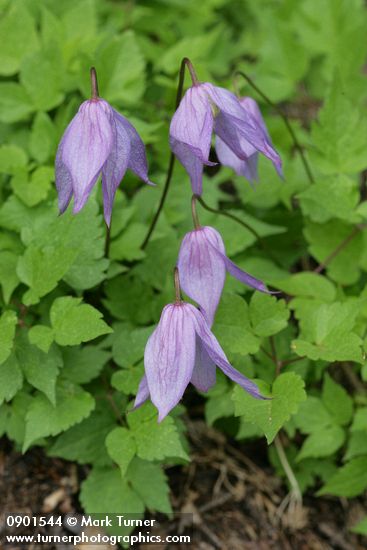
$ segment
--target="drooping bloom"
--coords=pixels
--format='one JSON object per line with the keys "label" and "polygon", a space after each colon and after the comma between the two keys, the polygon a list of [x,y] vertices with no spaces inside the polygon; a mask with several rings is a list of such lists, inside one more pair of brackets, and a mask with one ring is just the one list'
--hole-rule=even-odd
{"label": "drooping bloom", "polygon": [[191,304],[180,301],[164,307],[158,326],[148,340],[145,350],[144,357],[145,374],[140,383],[134,406],[136,408],[143,404],[149,397],[158,410],[159,414],[158,421],[162,421],[181,399],[186,388],[190,382],[200,391],[205,392],[216,383],[216,365],[231,379],[256,398],[262,398],[256,384],[251,381],[231,366],[216,338],[209,328],[207,322],[202,313]]}
{"label": "drooping bloom", "polygon": [[213,227],[205,226],[196,229],[186,234],[181,244],[177,266],[179,270],[181,286],[185,293],[193,300],[198,303],[210,326],[212,325],[223,288],[227,271],[237,279],[248,286],[262,292],[269,292],[263,282],[243,271],[226,256],[224,244],[220,234]]}
{"label": "drooping bloom", "polygon": [[102,173],[102,184],[105,223],[110,224],[113,202],[116,191],[127,169],[131,169],[145,183],[153,185],[148,178],[148,168],[144,145],[138,133],[128,120],[117,112],[104,100],[97,97],[82,103],[77,113],[66,129],[58,148],[55,165],[56,173],[56,184],[58,195],[60,213],[64,213],[73,195],[74,201],[73,213],[77,213],[82,209],[99,177]]}
{"label": "drooping bloom", "polygon": [[[281,175],[281,158],[274,148],[264,125],[253,112],[252,106],[245,108],[234,94],[223,88],[214,86],[209,83],[198,83],[188,89],[172,119],[170,127],[170,141],[171,149],[186,169],[190,177],[193,193],[200,196],[202,192],[202,177],[203,165],[213,165],[209,160],[209,155],[213,130],[225,146],[239,159],[244,161],[253,156],[254,151],[260,152],[272,161],[277,170]],[[219,146],[220,153],[223,159],[223,152]]]}
{"label": "drooping bloom", "polygon": [[[216,136],[215,147],[218,158],[221,164],[230,167],[235,171],[237,175],[241,175],[252,182],[258,180],[257,164],[258,166],[258,150],[248,141],[244,137],[240,137],[242,149],[246,156],[245,158],[237,156],[225,142],[218,136]],[[249,97],[242,97],[239,101],[244,110],[251,115],[266,136],[269,143],[272,145],[272,142],[256,100]],[[278,171],[280,167],[276,166]]]}

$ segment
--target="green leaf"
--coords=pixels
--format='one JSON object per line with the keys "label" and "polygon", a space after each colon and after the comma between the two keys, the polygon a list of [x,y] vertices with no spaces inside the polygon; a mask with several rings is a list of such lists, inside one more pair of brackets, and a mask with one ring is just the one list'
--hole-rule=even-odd
{"label": "green leaf", "polygon": [[251,298],[249,311],[251,323],[255,334],[262,337],[270,336],[279,332],[286,327],[289,316],[289,312],[287,308],[284,300],[278,300],[274,297],[257,292],[255,292]]}
{"label": "green leaf", "polygon": [[41,325],[35,325],[29,329],[28,334],[29,342],[37,347],[44,352],[47,353],[54,339],[53,330],[49,327]]}
{"label": "green leaf", "polygon": [[148,339],[154,330],[154,326],[132,329],[123,325],[120,327],[118,326],[114,331],[114,339],[112,349],[113,360],[120,366],[126,368],[133,365],[142,359],[144,355],[144,350]]}
{"label": "green leaf", "polygon": [[367,535],[367,516],[360,521],[350,529],[352,532],[358,534],[363,535]]}
{"label": "green leaf", "polygon": [[[117,102],[133,104],[138,102],[144,91],[144,80],[145,66],[144,59],[141,53],[134,33],[130,29],[119,36],[115,35],[99,49],[95,59],[101,90],[103,89],[103,97],[110,102]],[[86,84],[84,89],[88,90]]]}
{"label": "green leaf", "polygon": [[49,167],[44,166],[37,169],[33,172],[31,177],[29,180],[26,172],[20,172],[13,177],[11,181],[11,184],[15,194],[28,206],[32,207],[46,199],[51,187],[51,182],[54,177],[54,169]]}
{"label": "green leaf", "polygon": [[8,174],[14,174],[20,169],[24,168],[27,163],[27,156],[24,150],[16,145],[9,144],[5,144],[0,146],[0,172]]}
{"label": "green leaf", "polygon": [[367,455],[367,436],[366,438],[367,432],[365,428],[364,430],[356,431],[352,432],[349,438],[348,443],[347,449],[343,460],[347,461],[357,456],[363,455]]}
{"label": "green leaf", "polygon": [[353,459],[344,466],[338,470],[336,474],[329,479],[325,486],[320,490],[318,491],[318,495],[330,494],[342,497],[347,497],[352,498],[362,493],[367,488],[367,456],[362,456]]}
{"label": "green leaf", "polygon": [[131,394],[136,395],[138,390],[139,384],[144,374],[144,368],[142,362],[139,366],[126,368],[113,373],[111,380],[111,384],[113,387],[127,395]]}
{"label": "green leaf", "polygon": [[91,463],[102,466],[110,464],[110,459],[106,451],[105,444],[106,437],[116,424],[116,420],[112,411],[104,406],[97,406],[96,410],[92,412],[90,416],[58,436],[48,451],[48,456],[57,456],[66,460],[78,462],[80,464],[89,464]]}
{"label": "green leaf", "polygon": [[108,434],[105,442],[109,456],[118,464],[122,476],[125,476],[127,470],[137,451],[135,440],[131,431],[123,427],[117,427]]}
{"label": "green leaf", "polygon": [[77,384],[85,384],[98,377],[104,366],[111,357],[110,353],[90,344],[79,348],[73,347],[67,347],[63,349],[64,364],[63,375],[69,380]]}
{"label": "green leaf", "polygon": [[11,354],[0,366],[0,405],[4,401],[10,401],[22,386],[23,380],[22,372],[17,361],[15,354]]}
{"label": "green leaf", "polygon": [[250,353],[256,353],[259,349],[259,339],[252,332],[250,324],[249,308],[245,300],[238,295],[230,294],[224,294],[217,310],[213,330],[224,350],[230,354],[237,353],[244,356]]}
{"label": "green leaf", "polygon": [[23,452],[25,452],[33,442],[41,438],[51,435],[56,435],[63,431],[80,422],[89,415],[94,408],[95,404],[93,397],[81,388],[68,382],[63,382],[58,384],[56,391],[56,406],[53,406],[50,402],[44,395],[40,394],[33,398],[28,410],[26,417],[26,429],[25,438],[23,446]]}
{"label": "green leaf", "polygon": [[365,136],[367,132],[367,119],[365,113],[352,99],[348,98],[342,86],[340,79],[336,76],[330,88],[330,94],[319,114],[319,121],[313,125],[311,139],[316,150],[313,156],[313,160],[324,174],[357,173],[367,165],[367,152],[365,146]]}
{"label": "green leaf", "polygon": [[127,480],[123,479],[118,469],[102,469],[94,468],[85,481],[82,483],[80,496],[80,500],[84,510],[89,514],[97,513],[106,514],[122,514],[126,516],[128,514],[143,514],[144,510],[144,505],[140,497],[130,487]]}
{"label": "green leaf", "polygon": [[240,387],[236,386],[233,393],[233,398],[235,405],[235,416],[243,416],[245,421],[255,424],[263,430],[269,444],[271,443],[282,426],[289,420],[291,416],[297,412],[300,403],[306,399],[306,394],[304,390],[304,382],[300,376],[292,372],[282,374],[276,378],[273,384],[271,393],[264,387],[259,385],[261,393],[266,397],[271,397],[271,399],[265,400],[256,399],[251,396]]}
{"label": "green leaf", "polygon": [[336,452],[343,444],[345,439],[345,431],[339,426],[336,424],[317,428],[306,438],[297,457],[297,462],[306,458],[315,457],[315,458],[329,456]]}
{"label": "green leaf", "polygon": [[130,464],[127,474],[127,478],[131,484],[132,487],[142,500],[147,508],[152,511],[156,511],[167,514],[172,513],[172,509],[169,499],[169,494],[170,490],[167,481],[167,479],[160,465],[142,460],[136,457]]}
{"label": "green leaf", "polygon": [[102,314],[91,305],[81,303],[81,299],[67,296],[58,298],[52,303],[50,314],[51,323],[53,328],[55,341],[60,345],[64,346],[69,345],[77,345],[83,342],[91,340],[101,335],[111,333],[112,329],[102,320]]}
{"label": "green leaf", "polygon": [[336,295],[336,291],[335,287],[331,281],[321,275],[310,272],[304,272],[300,273],[297,273],[286,279],[276,280],[276,287],[292,296],[302,296],[320,299],[326,302],[330,302],[334,300]]}
{"label": "green leaf", "polygon": [[182,446],[177,428],[173,419],[168,416],[159,424],[157,420],[157,413],[152,404],[148,403],[128,416],[128,423],[136,442],[138,456],[143,459],[150,460],[161,460],[167,457],[179,457],[188,460],[188,456]]}
{"label": "green leaf", "polygon": [[367,407],[363,407],[356,410],[351,428],[351,431],[367,430]]}
{"label": "green leaf", "polygon": [[64,95],[61,91],[62,84],[61,79],[61,71],[62,59],[60,53],[53,48],[47,48],[47,50],[37,51],[25,58],[21,66],[20,81],[28,94],[37,110],[45,111],[50,110],[57,106],[62,102]]}
{"label": "green leaf", "polygon": [[343,426],[347,424],[351,421],[353,414],[353,400],[342,386],[338,384],[326,373],[324,379],[322,395],[322,401],[330,413],[336,423]]}
{"label": "green leaf", "polygon": [[355,181],[344,175],[340,175],[333,178],[326,179],[325,181],[317,182],[298,195],[302,211],[305,215],[309,216],[311,220],[320,223],[324,223],[334,218],[338,218],[349,222],[357,222],[361,219],[355,210],[359,202],[359,196],[358,187]]}
{"label": "green leaf", "polygon": [[300,338],[293,341],[291,347],[300,356],[306,356],[313,360],[322,359],[326,361],[333,361],[337,360],[342,361],[348,360],[362,362],[362,341],[360,337],[352,331],[356,321],[356,317],[363,305],[363,302],[352,299],[343,303],[336,302],[332,304],[323,304],[307,309],[301,319],[301,331]]}
{"label": "green leaf", "polygon": [[9,356],[12,350],[15,333],[17,322],[17,317],[14,311],[9,310],[3,313],[0,318],[0,364],[4,362]]}
{"label": "green leaf", "polygon": [[53,152],[56,142],[56,134],[54,124],[48,115],[43,112],[38,112],[33,122],[30,137],[29,147],[32,155],[39,163],[43,163],[47,161]]}
{"label": "green leaf", "polygon": [[13,0],[9,4],[9,8],[7,12],[3,14],[0,23],[0,35],[2,38],[2,45],[0,53],[0,74],[5,75],[12,75],[18,71],[25,52],[30,53],[37,49],[38,45],[38,41],[34,19],[30,14],[24,2],[20,0]]}
{"label": "green leaf", "polygon": [[121,260],[132,261],[141,259],[145,257],[145,252],[140,249],[147,232],[147,228],[144,224],[138,223],[131,223],[122,233],[118,238],[112,241],[110,251],[110,258],[114,260]]}
{"label": "green leaf", "polygon": [[46,354],[35,346],[29,344],[27,336],[24,334],[16,340],[15,351],[18,361],[18,363],[22,370],[25,378],[32,386],[44,393],[54,406],[56,403],[56,381],[59,373],[59,369],[62,367],[63,363],[60,350],[54,345]]}
{"label": "green leaf", "polygon": [[23,86],[15,82],[0,82],[0,121],[6,123],[14,123],[26,119],[34,110],[31,100],[28,95]]}
{"label": "green leaf", "polygon": [[[342,242],[349,238],[354,229],[353,226],[337,220],[333,220],[324,224],[308,223],[305,226],[304,233],[306,238],[309,243],[309,249],[312,256],[319,262],[324,262]],[[359,274],[359,263],[363,249],[363,235],[359,232],[345,247],[341,249],[335,257],[329,261],[326,269],[329,276],[336,282],[347,285],[352,284],[358,280]]]}
{"label": "green leaf", "polygon": [[41,249],[32,244],[28,247],[23,256],[19,258],[17,269],[17,275],[21,281],[31,288],[23,295],[23,300],[26,305],[31,305],[39,302],[40,298],[49,293],[56,286],[58,282],[68,271],[75,260],[77,255],[77,251],[69,248],[61,247],[49,247]]}
{"label": "green leaf", "polygon": [[333,419],[321,400],[319,398],[312,396],[307,396],[307,399],[301,403],[297,412],[292,418],[292,422],[302,433],[309,434],[322,428],[324,428],[333,424]]}
{"label": "green leaf", "polygon": [[5,250],[0,252],[0,282],[2,289],[4,301],[6,303],[8,303],[12,294],[14,290],[18,285],[20,281],[16,273],[16,269],[18,258],[17,254],[10,251]]}

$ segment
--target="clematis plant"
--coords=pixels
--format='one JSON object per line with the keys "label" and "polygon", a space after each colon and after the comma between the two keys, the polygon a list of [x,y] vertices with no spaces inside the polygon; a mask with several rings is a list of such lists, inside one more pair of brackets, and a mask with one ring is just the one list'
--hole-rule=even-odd
{"label": "clematis plant", "polygon": [[99,97],[95,68],[91,68],[91,76],[92,98],[81,104],[78,112],[68,126],[63,135],[57,151],[55,166],[56,176],[56,183],[60,213],[64,213],[74,195],[73,213],[77,213],[82,209],[99,177],[102,173],[102,183],[105,224],[110,225],[114,197],[117,189],[127,169],[131,169],[141,180],[150,185],[155,185],[148,179],[148,168],[144,144],[136,130],[128,120],[112,108],[108,102]]}
{"label": "clematis plant", "polygon": [[215,384],[216,376],[216,365],[232,380],[238,384],[255,398],[263,399],[257,385],[251,381],[231,366],[215,336],[211,331],[203,314],[191,304],[182,301],[180,291],[178,270],[176,267],[175,274],[176,302],[164,307],[157,327],[146,344],[144,355],[145,374],[140,383],[134,406],[136,408],[143,404],[149,397],[159,411],[158,422],[162,421],[178,403],[190,381],[199,391],[206,392]]}
{"label": "clematis plant", "polygon": [[[237,175],[241,175],[252,182],[257,181],[258,177],[258,150],[248,141],[244,138],[240,137],[242,149],[246,156],[239,157],[217,134],[215,144],[215,148],[217,156],[221,164],[229,167],[233,169]],[[248,114],[253,117],[259,127],[267,137],[268,142],[273,145],[260,110],[256,101],[249,97],[243,97],[239,99],[239,103]],[[280,166],[275,165],[280,174]]]}
{"label": "clematis plant", "polygon": [[[215,86],[210,83],[200,83],[197,79],[191,63],[189,67],[193,82],[192,86],[187,90],[178,107],[172,119],[170,127],[170,145],[173,152],[184,166],[190,177],[193,193],[197,195],[202,195],[202,178],[203,166],[216,164],[209,160],[209,155],[213,131],[220,140],[219,149],[220,155],[228,166],[228,152],[223,151],[222,142],[233,155],[240,160],[248,163],[248,159],[253,156],[254,152],[260,152],[272,161],[279,174],[282,173],[280,156],[274,148],[264,124],[248,105],[244,106],[234,94],[223,88]],[[255,161],[251,159],[250,166]]]}
{"label": "clematis plant", "polygon": [[270,293],[264,283],[242,270],[226,256],[224,243],[220,234],[212,227],[200,225],[196,211],[195,202],[195,195],[192,199],[192,209],[195,229],[185,235],[180,248],[177,266],[179,270],[182,289],[191,299],[198,303],[211,327],[223,288],[227,272],[246,285],[261,292]]}

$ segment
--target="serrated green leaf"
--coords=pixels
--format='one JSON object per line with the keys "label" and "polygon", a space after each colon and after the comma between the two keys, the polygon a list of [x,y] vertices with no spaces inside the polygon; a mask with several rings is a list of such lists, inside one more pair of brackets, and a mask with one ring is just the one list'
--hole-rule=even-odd
{"label": "serrated green leaf", "polygon": [[81,299],[67,296],[58,298],[53,302],[50,312],[50,317],[55,340],[58,344],[63,346],[70,345],[77,345],[83,342],[91,340],[101,335],[111,333],[112,329],[102,320],[102,314],[91,305],[81,303]]}
{"label": "serrated green leaf", "polygon": [[48,456],[57,456],[66,460],[78,462],[80,464],[95,464],[100,466],[109,465],[110,459],[106,451],[105,444],[106,437],[116,424],[116,419],[112,411],[102,406],[97,406],[96,410],[92,412],[90,416],[58,436],[48,451]]}
{"label": "serrated green leaf", "polygon": [[177,428],[173,419],[168,416],[159,424],[157,420],[157,413],[152,404],[148,403],[142,407],[129,414],[127,419],[137,446],[137,454],[140,458],[148,460],[161,460],[167,457],[179,457],[188,460],[188,456],[182,446]]}
{"label": "serrated green leaf", "polygon": [[235,412],[236,416],[242,416],[247,421],[257,425],[263,430],[269,445],[285,422],[289,420],[291,416],[297,412],[300,403],[306,399],[306,394],[304,390],[304,382],[300,376],[292,372],[282,374],[276,378],[273,384],[271,392],[264,387],[260,386],[260,390],[263,395],[272,398],[265,400],[255,399],[238,386],[234,387],[233,398],[235,405]]}
{"label": "serrated green leaf", "polygon": [[353,400],[342,386],[338,384],[326,373],[324,379],[322,395],[322,401],[330,413],[336,423],[343,426],[349,423],[353,415]]}
{"label": "serrated green leaf", "polygon": [[138,390],[139,384],[144,373],[144,367],[142,363],[136,367],[132,367],[114,372],[111,378],[111,384],[113,387],[127,395],[131,394],[136,395]]}
{"label": "serrated green leaf", "polygon": [[112,349],[113,360],[120,366],[126,368],[131,366],[142,359],[144,355],[144,350],[148,339],[154,329],[154,326],[134,329],[133,330],[129,327],[123,325],[114,329],[114,339]]}
{"label": "serrated green leaf", "polygon": [[9,310],[3,313],[0,318],[0,364],[4,362],[9,356],[11,352],[13,345],[14,338],[17,321],[17,317],[14,311]]}
{"label": "serrated green leaf", "polygon": [[330,494],[342,497],[354,497],[362,493],[367,486],[367,456],[364,456],[355,458],[339,469],[334,476],[331,477],[323,488],[318,491],[318,495]]}
{"label": "serrated green leaf", "polygon": [[303,272],[292,275],[287,279],[276,280],[277,288],[284,291],[293,296],[305,296],[320,299],[326,302],[330,302],[334,300],[336,293],[335,287],[331,281],[321,275],[310,272]]}
{"label": "serrated green leaf", "polygon": [[15,351],[18,363],[23,372],[25,379],[34,387],[45,394],[54,406],[56,402],[56,382],[60,369],[63,364],[61,353],[59,349],[54,345],[46,354],[35,346],[29,344],[27,336],[23,333],[22,337],[17,338],[15,347]]}
{"label": "serrated green leaf", "polygon": [[260,342],[258,337],[253,334],[250,323],[249,309],[245,300],[238,295],[230,294],[224,294],[217,310],[213,330],[224,350],[230,354],[237,353],[244,356],[250,353],[256,353],[259,349]]}
{"label": "serrated green leaf", "polygon": [[47,353],[54,339],[54,335],[52,329],[49,327],[41,325],[35,325],[29,329],[28,334],[29,342],[34,345],[44,352]]}
{"label": "serrated green leaf", "polygon": [[289,312],[287,308],[284,300],[278,300],[274,297],[257,292],[251,297],[249,312],[251,323],[255,334],[262,337],[270,336],[279,332],[286,327],[289,316]]}
{"label": "serrated green leaf", "polygon": [[0,282],[2,289],[5,304],[8,303],[11,296],[13,292],[20,282],[18,277],[16,273],[16,269],[18,258],[17,254],[10,251],[5,250],[0,252]]}
{"label": "serrated green leaf", "polygon": [[0,121],[6,123],[13,123],[27,118],[35,109],[28,95],[23,86],[15,82],[0,82]]}
{"label": "serrated green leaf", "polygon": [[118,469],[104,469],[94,468],[85,481],[81,485],[80,500],[83,507],[88,514],[98,513],[105,514],[123,514],[125,517],[129,514],[143,514],[144,510],[144,505],[140,497],[130,487],[127,480],[123,479]]}
{"label": "serrated green leaf", "polygon": [[0,172],[8,174],[13,174],[26,166],[27,162],[27,156],[24,150],[16,145],[8,144],[10,145],[5,144],[0,146]]}
{"label": "serrated green leaf", "polygon": [[38,48],[38,41],[34,19],[30,14],[25,3],[19,0],[13,0],[9,5],[9,9],[2,16],[0,24],[0,34],[2,38],[3,45],[0,54],[0,74],[5,75],[11,75],[17,72],[19,68],[25,52],[31,53]]}
{"label": "serrated green leaf", "polygon": [[329,456],[336,452],[343,444],[345,439],[345,432],[340,426],[333,424],[332,425],[316,428],[305,440],[297,457],[297,461],[312,457],[316,458]]}
{"label": "serrated green leaf", "polygon": [[4,401],[9,401],[13,398],[17,391],[21,389],[23,383],[23,379],[22,372],[20,368],[16,357],[13,352],[0,366],[0,405]]}
{"label": "serrated green leaf", "polygon": [[63,349],[64,365],[63,372],[63,376],[72,382],[78,384],[85,384],[98,377],[104,366],[111,357],[111,353],[91,345],[81,347],[67,347]]}
{"label": "serrated green leaf", "polygon": [[29,406],[26,417],[26,430],[23,448],[24,453],[33,442],[43,437],[51,435],[56,435],[63,431],[80,422],[90,414],[95,405],[94,399],[90,394],[79,387],[70,383],[65,382],[58,384],[56,391],[56,406],[53,406],[50,402],[44,395],[40,394],[33,398]]}
{"label": "serrated green leaf", "polygon": [[108,453],[112,460],[118,464],[122,477],[124,477],[129,466],[137,451],[136,443],[132,432],[123,427],[117,427],[108,434],[105,442]]}
{"label": "serrated green leaf", "polygon": [[297,412],[292,419],[293,424],[304,434],[309,434],[320,429],[329,426],[333,423],[333,419],[321,400],[319,398],[312,396],[307,396],[307,399],[301,403]]}
{"label": "serrated green leaf", "polygon": [[172,512],[171,505],[169,499],[169,488],[166,477],[160,465],[145,461],[136,457],[130,464],[126,476],[135,492],[137,493],[149,510],[168,514]]}
{"label": "serrated green leaf", "polygon": [[56,131],[53,122],[47,114],[43,112],[38,112],[33,122],[30,137],[29,147],[32,155],[39,163],[43,163],[48,160],[52,153],[56,143]]}

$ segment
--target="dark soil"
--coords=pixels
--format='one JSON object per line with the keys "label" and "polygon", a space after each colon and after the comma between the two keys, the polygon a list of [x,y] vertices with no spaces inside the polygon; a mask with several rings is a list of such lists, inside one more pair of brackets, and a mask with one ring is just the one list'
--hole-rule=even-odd
{"label": "dark soil", "polygon": [[[200,421],[189,421],[188,428],[193,460],[188,466],[167,469],[173,496],[172,506],[178,513],[177,519],[172,520],[158,515],[157,530],[151,532],[164,536],[168,534],[189,533],[193,535],[191,548],[201,550],[269,550],[359,550],[367,547],[362,538],[350,533],[348,529],[365,515],[366,503],[361,500],[346,501],[334,498],[317,498],[310,495],[305,496],[302,506],[287,498],[287,490],[282,481],[274,475],[267,461],[264,449],[259,443],[244,446],[232,442],[221,433],[211,429]],[[80,483],[88,471],[64,460],[47,458],[41,449],[35,448],[23,455],[13,450],[8,442],[3,439],[0,452],[0,485],[1,513],[60,514],[80,512],[78,493]],[[10,550],[65,550],[73,546],[6,546]],[[146,545],[139,546],[146,550],[182,548],[186,545]],[[57,534],[71,534],[63,527],[54,527],[43,532]],[[184,525],[189,516],[194,522],[193,532]],[[101,550],[108,547],[83,545],[78,548]],[[0,536],[4,533],[4,519],[1,515]]]}

